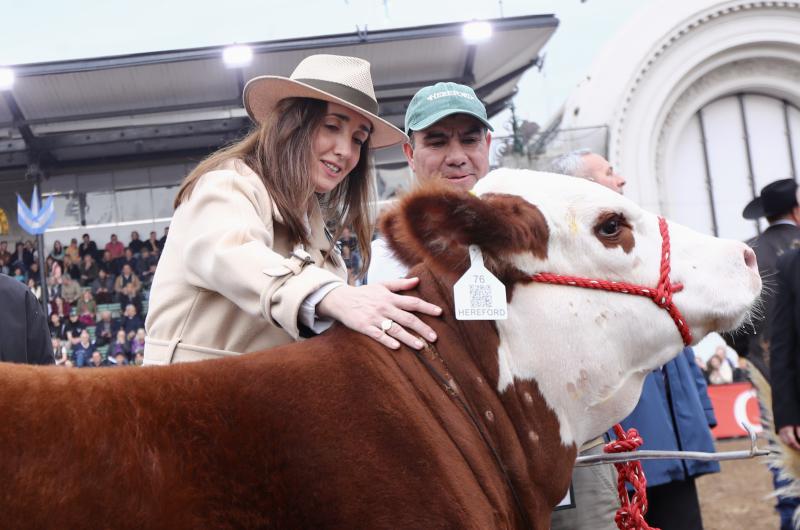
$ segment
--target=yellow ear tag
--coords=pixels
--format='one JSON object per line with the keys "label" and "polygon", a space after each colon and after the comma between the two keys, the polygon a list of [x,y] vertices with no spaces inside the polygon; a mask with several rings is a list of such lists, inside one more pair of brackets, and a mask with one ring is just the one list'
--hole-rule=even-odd
{"label": "yellow ear tag", "polygon": [[473,196],[478,197],[477,193],[472,190],[470,190],[467,192]]}

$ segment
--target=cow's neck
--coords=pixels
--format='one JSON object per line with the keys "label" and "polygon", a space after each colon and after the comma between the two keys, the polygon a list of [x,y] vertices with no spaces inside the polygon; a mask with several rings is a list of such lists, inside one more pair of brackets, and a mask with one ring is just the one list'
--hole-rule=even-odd
{"label": "cow's neck", "polygon": [[433,356],[431,365],[436,367],[435,355],[441,357],[441,367],[449,372],[456,384],[458,393],[473,411],[473,415],[495,448],[531,521],[538,521],[545,529],[549,521],[550,510],[566,493],[575,456],[575,446],[566,447],[561,443],[558,420],[543,398],[535,381],[516,381],[502,392],[498,392],[498,350],[500,342],[496,326],[493,321],[460,321],[455,319],[452,288],[457,275],[437,275],[421,265],[412,271],[421,278],[417,295],[442,306],[443,316],[438,319],[425,319],[437,332],[439,339],[426,355]]}

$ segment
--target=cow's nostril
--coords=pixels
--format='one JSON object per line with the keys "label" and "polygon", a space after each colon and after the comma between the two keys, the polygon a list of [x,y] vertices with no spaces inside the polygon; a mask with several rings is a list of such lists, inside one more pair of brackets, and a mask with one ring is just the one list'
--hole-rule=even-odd
{"label": "cow's nostril", "polygon": [[754,251],[750,247],[746,247],[744,251],[744,260],[747,267],[756,271],[758,267],[757,263],[757,259]]}

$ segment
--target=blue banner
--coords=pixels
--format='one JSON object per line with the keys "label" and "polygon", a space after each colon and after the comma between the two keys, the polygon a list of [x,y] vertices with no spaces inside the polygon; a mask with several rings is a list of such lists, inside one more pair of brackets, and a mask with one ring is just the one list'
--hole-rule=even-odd
{"label": "blue banner", "polygon": [[37,187],[35,185],[31,201],[31,207],[29,208],[22,198],[18,194],[17,208],[18,224],[27,232],[32,235],[38,235],[44,233],[55,218],[55,211],[53,197],[48,197],[42,206],[40,204]]}

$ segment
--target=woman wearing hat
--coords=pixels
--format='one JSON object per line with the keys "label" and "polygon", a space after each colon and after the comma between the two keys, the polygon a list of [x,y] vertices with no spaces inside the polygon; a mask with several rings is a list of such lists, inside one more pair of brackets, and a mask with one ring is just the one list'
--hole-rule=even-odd
{"label": "woman wearing hat", "polygon": [[368,62],[352,57],[317,55],[304,59],[289,78],[264,76],[250,80],[244,90],[244,105],[257,127],[242,140],[211,155],[184,179],[175,201],[176,209],[150,294],[145,363],[164,364],[213,358],[265,349],[324,331],[336,320],[395,349],[402,343],[419,349],[423,345],[409,331],[434,341],[434,332],[410,311],[439,315],[442,310],[419,299],[393,293],[413,287],[415,279],[358,287],[346,286],[346,269],[335,245],[339,235],[326,232],[325,223],[333,219],[339,227],[350,225],[357,235],[364,262],[369,261],[372,226],[369,210],[374,178],[369,166],[368,149],[399,144],[408,138],[399,130],[379,117]]}

